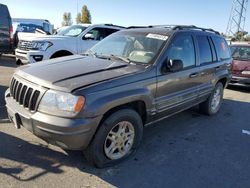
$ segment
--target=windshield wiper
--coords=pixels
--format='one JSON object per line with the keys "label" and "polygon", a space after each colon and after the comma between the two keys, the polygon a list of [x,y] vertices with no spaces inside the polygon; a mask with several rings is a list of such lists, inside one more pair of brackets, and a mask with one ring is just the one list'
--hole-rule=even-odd
{"label": "windshield wiper", "polygon": [[86,51],[88,52],[82,54],[82,55],[87,56],[91,55],[92,56],[96,58],[97,56],[98,55],[94,52],[90,50]]}
{"label": "windshield wiper", "polygon": [[127,63],[131,63],[131,60],[128,58],[116,55],[111,54],[110,57],[113,58],[121,60]]}

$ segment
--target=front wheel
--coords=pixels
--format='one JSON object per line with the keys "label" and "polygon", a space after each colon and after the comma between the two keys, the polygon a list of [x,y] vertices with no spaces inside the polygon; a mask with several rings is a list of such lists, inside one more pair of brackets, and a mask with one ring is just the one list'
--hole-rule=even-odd
{"label": "front wheel", "polygon": [[223,90],[224,92],[223,84],[220,82],[218,82],[215,87],[213,91],[209,97],[206,101],[200,104],[200,111],[205,114],[208,115],[212,115],[216,114],[219,110],[221,106],[223,98]]}
{"label": "front wheel", "polygon": [[111,115],[102,123],[93,140],[89,146],[84,152],[86,158],[90,162],[97,167],[100,168],[113,165],[118,163],[128,158],[131,154],[135,152],[139,145],[141,141],[143,133],[143,124],[141,118],[138,113],[131,109],[124,109],[116,112]]}

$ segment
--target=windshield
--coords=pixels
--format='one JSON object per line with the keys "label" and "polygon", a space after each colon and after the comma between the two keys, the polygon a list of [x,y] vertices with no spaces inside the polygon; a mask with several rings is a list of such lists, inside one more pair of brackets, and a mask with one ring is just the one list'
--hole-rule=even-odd
{"label": "windshield", "polygon": [[65,36],[76,37],[80,35],[87,27],[84,27],[79,25],[75,25],[75,26],[68,27],[67,29],[64,29],[60,31],[57,35]]}
{"label": "windshield", "polygon": [[127,59],[129,61],[127,62],[143,63],[147,64],[151,63],[156,56],[159,52],[164,43],[168,38],[168,36],[157,34],[149,33],[145,33],[122,31],[124,32],[119,32],[108,37],[103,40],[89,50],[90,54],[94,54],[98,57],[99,56],[120,57],[121,60]]}
{"label": "windshield", "polygon": [[231,50],[233,59],[242,60],[250,60],[250,46],[231,46]]}

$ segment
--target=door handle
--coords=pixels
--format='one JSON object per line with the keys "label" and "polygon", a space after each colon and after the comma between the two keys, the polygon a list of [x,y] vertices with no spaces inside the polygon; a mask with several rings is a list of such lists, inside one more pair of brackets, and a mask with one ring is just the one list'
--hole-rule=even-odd
{"label": "door handle", "polygon": [[192,78],[198,77],[199,73],[192,73],[194,74],[190,74],[189,77]]}
{"label": "door handle", "polygon": [[221,69],[221,66],[217,66],[215,69],[216,71]]}

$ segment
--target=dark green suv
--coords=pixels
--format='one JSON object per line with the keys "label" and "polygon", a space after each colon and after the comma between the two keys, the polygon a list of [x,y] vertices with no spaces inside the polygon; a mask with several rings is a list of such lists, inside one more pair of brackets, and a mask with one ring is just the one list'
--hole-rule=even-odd
{"label": "dark green suv", "polygon": [[219,33],[209,29],[198,28],[194,26],[151,26],[142,28],[129,28],[111,35],[93,47],[85,54],[55,59],[21,67],[13,76],[10,86],[5,95],[6,104],[9,116],[17,128],[24,127],[37,136],[51,143],[66,149],[82,150],[89,161],[98,167],[102,167],[118,163],[132,154],[138,147],[142,139],[144,127],[198,104],[202,113],[209,115],[215,114],[219,111],[223,97],[223,91],[231,77],[231,64],[232,60],[227,43]]}

